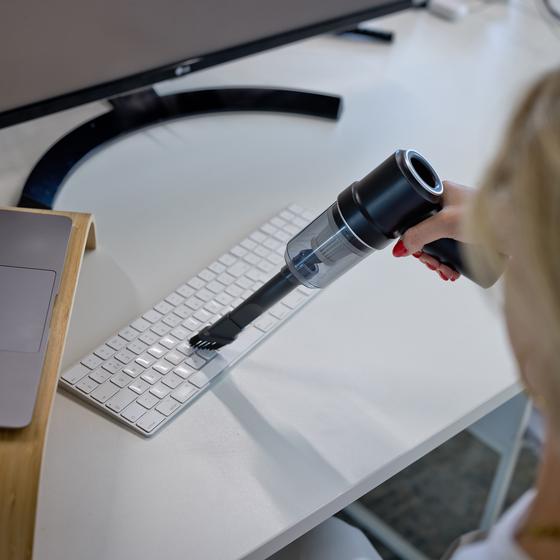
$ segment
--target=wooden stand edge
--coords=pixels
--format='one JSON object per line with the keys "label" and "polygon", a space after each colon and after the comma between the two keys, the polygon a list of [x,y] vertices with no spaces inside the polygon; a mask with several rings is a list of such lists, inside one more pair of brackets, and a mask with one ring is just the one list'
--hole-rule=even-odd
{"label": "wooden stand edge", "polygon": [[32,560],[37,500],[43,454],[50,415],[58,381],[59,370],[80,270],[85,250],[93,250],[96,245],[96,235],[93,217],[89,214],[8,208],[2,208],[8,210],[69,216],[73,225],[68,245],[63,275],[58,295],[53,309],[50,327],[50,335],[35,408],[31,424],[25,428],[17,430],[0,429],[0,560]]}

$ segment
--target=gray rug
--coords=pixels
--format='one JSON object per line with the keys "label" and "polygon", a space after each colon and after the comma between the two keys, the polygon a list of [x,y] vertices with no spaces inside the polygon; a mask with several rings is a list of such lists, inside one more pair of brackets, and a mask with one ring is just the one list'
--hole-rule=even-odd
{"label": "gray rug", "polygon": [[[361,502],[427,556],[433,559],[439,559],[448,547],[458,536],[477,528],[498,461],[497,455],[468,432],[462,432],[373,491],[362,498]],[[521,451],[507,499],[506,508],[534,484],[538,459],[537,454],[538,443],[526,438]],[[384,560],[401,560],[396,555],[372,538],[373,542]]]}

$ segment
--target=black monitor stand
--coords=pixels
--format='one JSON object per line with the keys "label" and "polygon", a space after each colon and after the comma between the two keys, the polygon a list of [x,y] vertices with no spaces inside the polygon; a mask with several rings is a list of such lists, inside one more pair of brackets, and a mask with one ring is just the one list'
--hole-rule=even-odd
{"label": "black monitor stand", "polygon": [[73,130],[56,142],[42,157],[33,168],[24,185],[18,206],[32,208],[52,209],[57,195],[66,176],[86,155],[104,144],[121,136],[148,126],[180,118],[201,114],[242,111],[257,111],[286,113],[337,120],[342,111],[342,99],[337,96],[283,89],[238,87],[188,91],[161,96],[152,88],[112,99],[110,111],[92,119]]}

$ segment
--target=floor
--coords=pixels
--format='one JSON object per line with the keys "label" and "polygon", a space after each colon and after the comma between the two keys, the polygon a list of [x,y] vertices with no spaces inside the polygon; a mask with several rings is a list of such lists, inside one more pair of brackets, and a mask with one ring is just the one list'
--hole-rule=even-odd
{"label": "floor", "polygon": [[[439,559],[458,536],[477,528],[498,459],[497,455],[468,432],[462,432],[364,497],[361,502],[402,535],[411,543],[431,559]],[[529,434],[524,440],[506,505],[512,503],[534,483],[537,465],[539,443]],[[384,560],[402,560],[378,542],[371,539]]]}

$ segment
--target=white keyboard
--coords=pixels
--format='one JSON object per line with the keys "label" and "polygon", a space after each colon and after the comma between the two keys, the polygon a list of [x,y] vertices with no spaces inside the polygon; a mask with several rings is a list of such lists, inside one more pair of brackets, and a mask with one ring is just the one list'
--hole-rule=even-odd
{"label": "white keyboard", "polygon": [[218,351],[193,350],[187,342],[191,336],[235,307],[261,286],[283,267],[285,244],[315,217],[298,206],[293,205],[270,220],[221,257],[111,337],[61,376],[60,385],[144,436],[151,436],[208,389],[224,371],[238,361],[317,293],[300,286],[243,331],[236,341]]}

